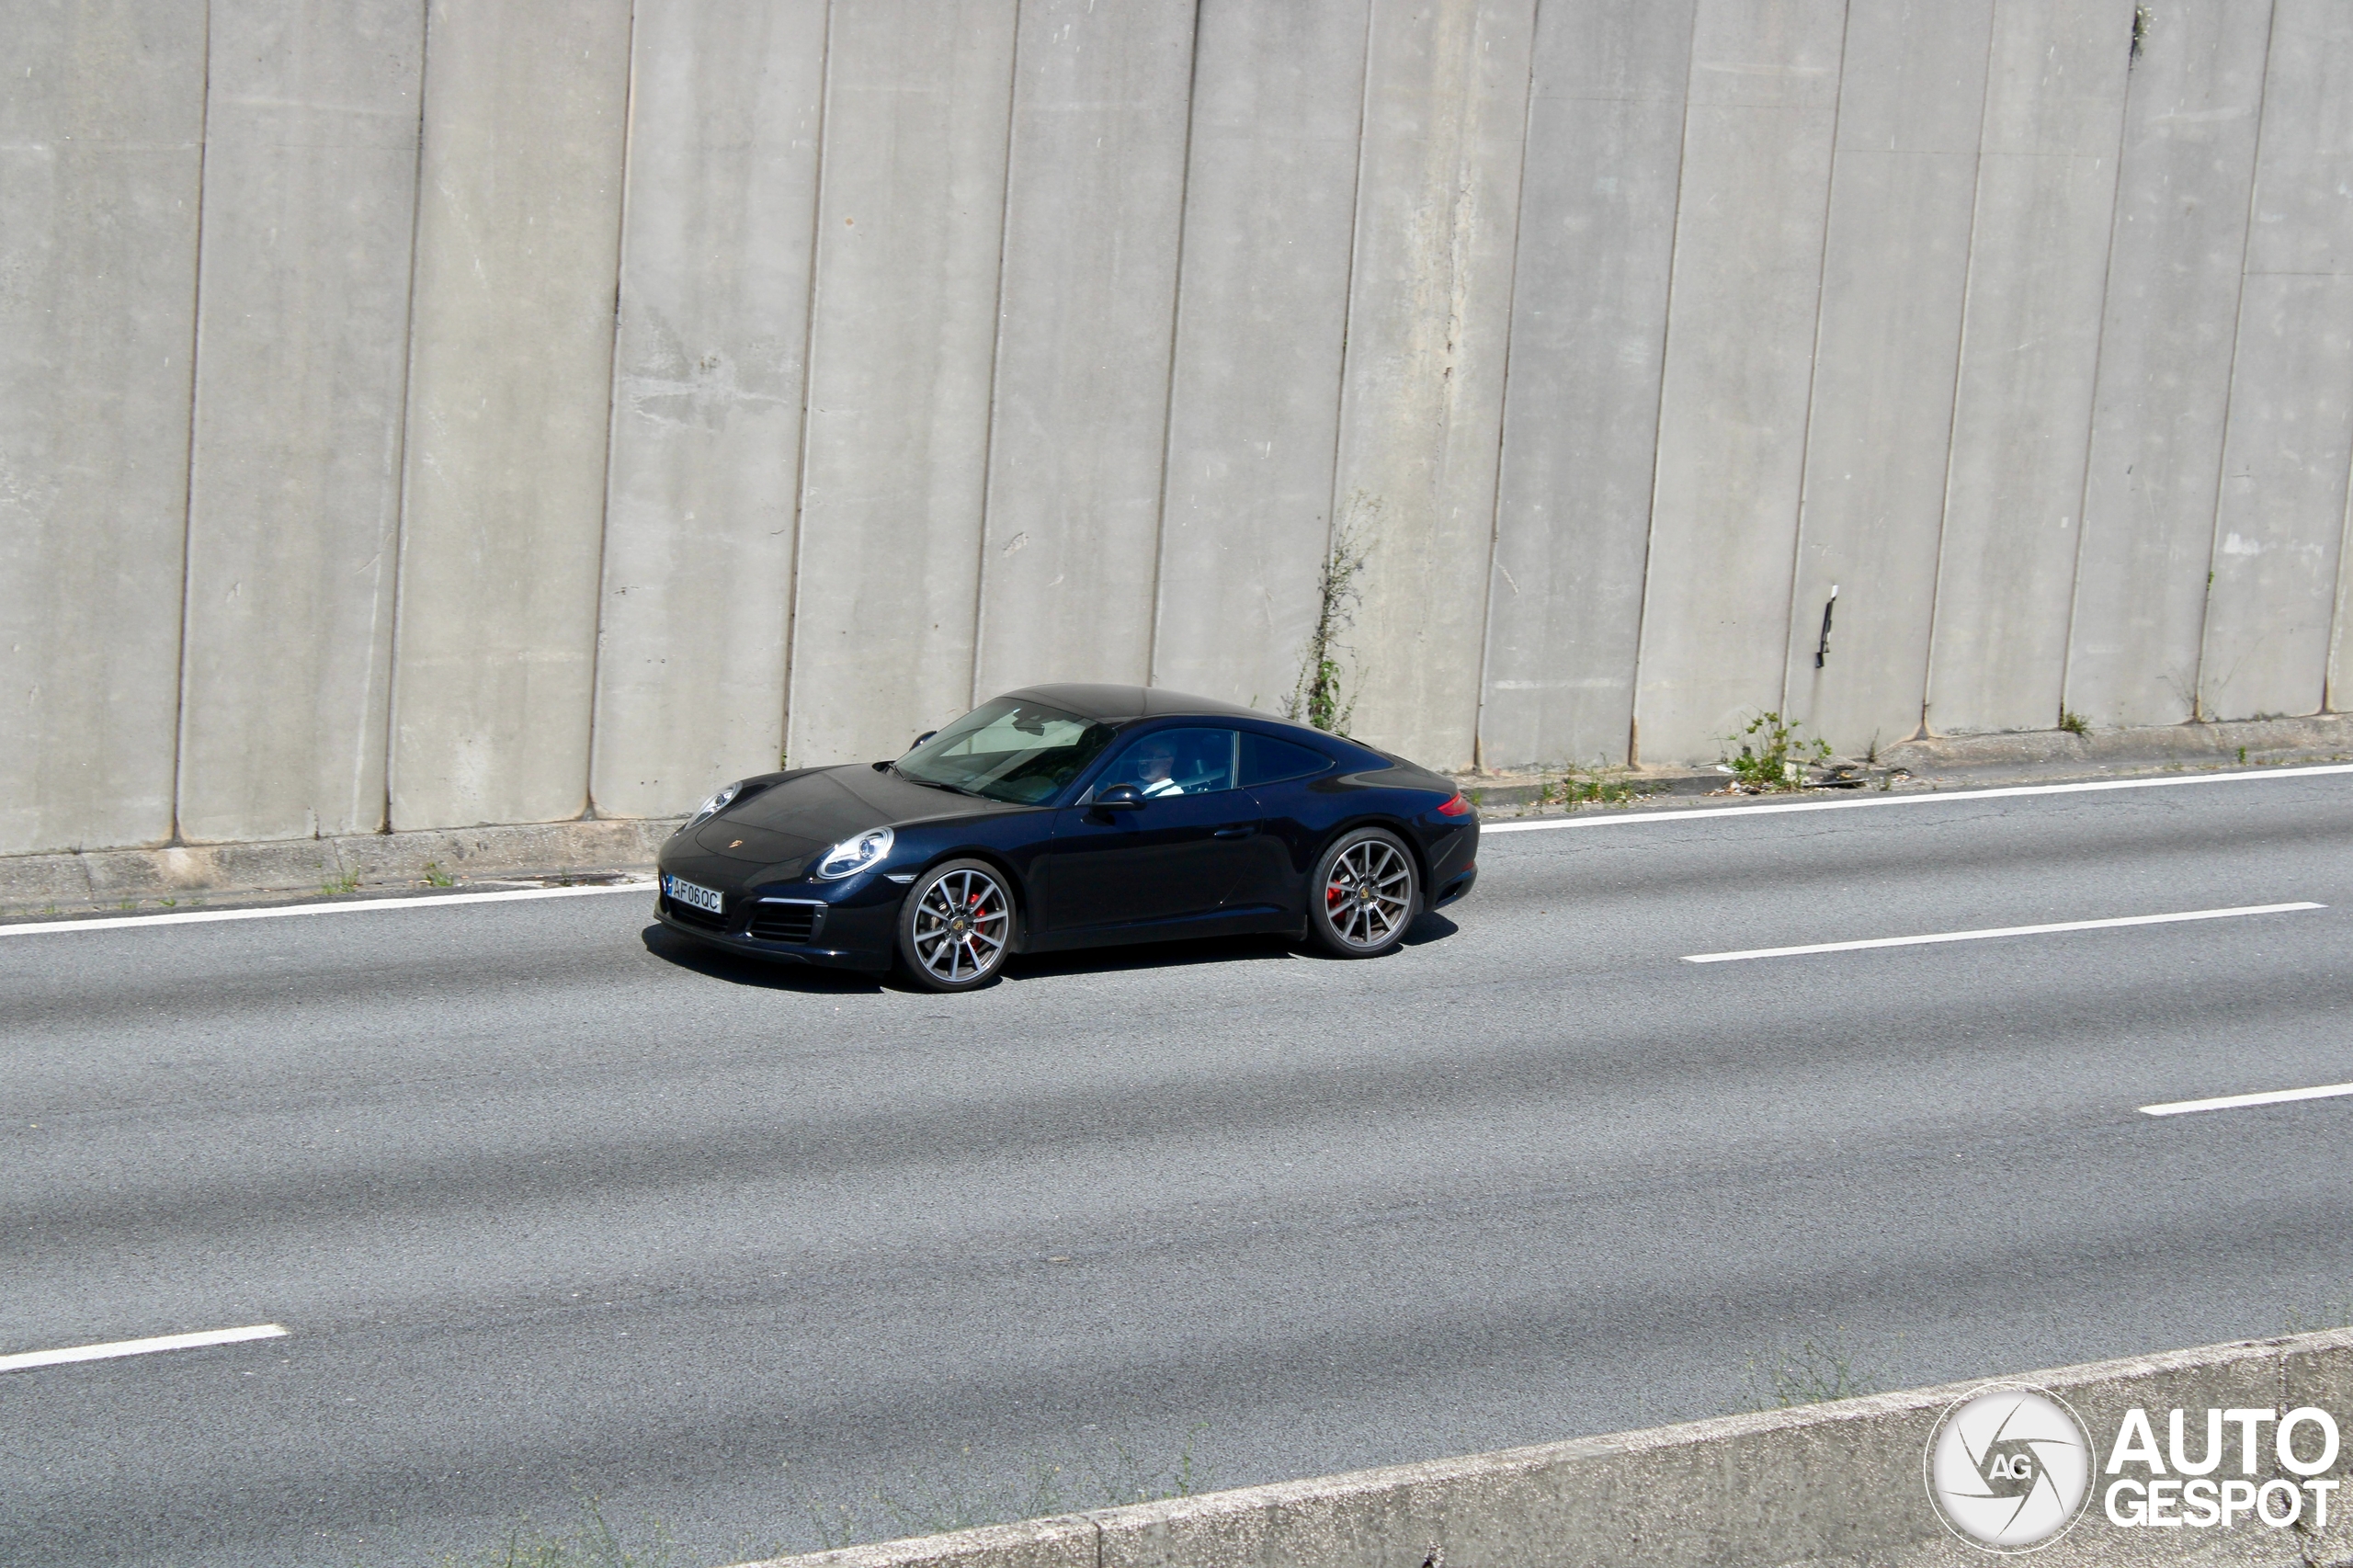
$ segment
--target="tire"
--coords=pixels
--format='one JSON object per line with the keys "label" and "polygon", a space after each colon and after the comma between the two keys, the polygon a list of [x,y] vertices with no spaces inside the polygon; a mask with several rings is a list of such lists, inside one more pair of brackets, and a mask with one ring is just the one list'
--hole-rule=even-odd
{"label": "tire", "polygon": [[902,971],[919,988],[937,993],[967,992],[995,980],[1010,947],[1017,912],[1009,877],[985,861],[968,858],[944,862],[918,878],[903,902],[899,917],[897,948]]}
{"label": "tire", "polygon": [[1413,857],[1402,841],[1383,828],[1361,828],[1341,835],[1320,857],[1309,886],[1308,929],[1315,944],[1333,956],[1353,959],[1378,957],[1398,947],[1422,906],[1418,875]]}

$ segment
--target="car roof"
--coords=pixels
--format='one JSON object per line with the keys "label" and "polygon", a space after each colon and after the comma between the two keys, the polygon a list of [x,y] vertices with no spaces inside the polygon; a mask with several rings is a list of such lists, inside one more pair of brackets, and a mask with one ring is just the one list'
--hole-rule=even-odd
{"label": "car roof", "polygon": [[1085,684],[1050,684],[1029,687],[1006,694],[1009,698],[1031,699],[1085,718],[1111,722],[1150,718],[1190,716],[1245,717],[1279,723],[1282,722],[1255,710],[1229,702],[1150,687]]}

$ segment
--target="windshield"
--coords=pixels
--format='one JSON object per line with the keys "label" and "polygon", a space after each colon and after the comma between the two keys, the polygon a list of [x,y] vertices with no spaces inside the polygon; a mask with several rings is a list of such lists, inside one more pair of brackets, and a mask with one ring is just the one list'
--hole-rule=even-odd
{"label": "windshield", "polygon": [[899,774],[917,781],[947,786],[1001,801],[1022,804],[1040,803],[1070,782],[1104,749],[1114,734],[1113,727],[1034,702],[1000,698],[967,714],[909,752],[894,765]]}

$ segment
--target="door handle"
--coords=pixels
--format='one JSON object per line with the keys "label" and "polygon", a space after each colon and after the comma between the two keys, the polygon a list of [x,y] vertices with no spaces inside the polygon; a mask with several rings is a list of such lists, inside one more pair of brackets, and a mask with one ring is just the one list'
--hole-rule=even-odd
{"label": "door handle", "polygon": [[1222,839],[1237,839],[1248,836],[1256,831],[1256,824],[1241,824],[1224,826],[1214,830],[1213,836]]}

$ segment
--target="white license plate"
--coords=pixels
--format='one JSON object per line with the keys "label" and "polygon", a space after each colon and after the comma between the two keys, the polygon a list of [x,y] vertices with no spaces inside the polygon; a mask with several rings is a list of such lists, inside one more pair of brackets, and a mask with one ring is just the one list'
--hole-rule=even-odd
{"label": "white license plate", "polygon": [[675,902],[716,915],[722,913],[722,895],[718,892],[665,874],[664,881],[664,892]]}

